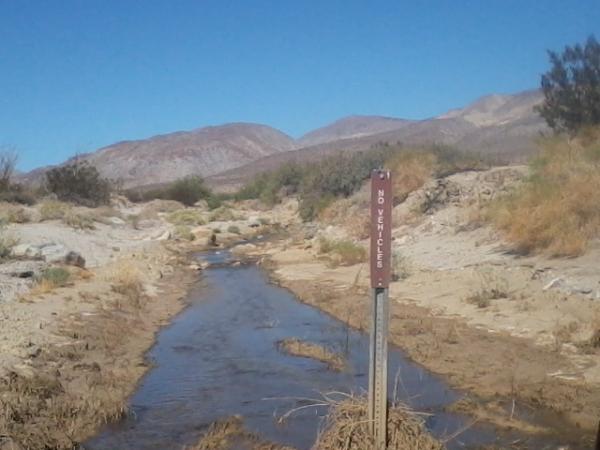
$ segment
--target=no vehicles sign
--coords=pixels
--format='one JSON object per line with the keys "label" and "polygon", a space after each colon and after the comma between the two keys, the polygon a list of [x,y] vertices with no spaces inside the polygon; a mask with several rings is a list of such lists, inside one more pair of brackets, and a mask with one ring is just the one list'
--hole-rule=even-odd
{"label": "no vehicles sign", "polygon": [[373,170],[371,178],[371,243],[370,247],[371,251],[370,259],[371,263],[371,284],[372,288],[388,288],[391,276],[391,235],[392,201],[393,203],[390,172],[382,170]]}

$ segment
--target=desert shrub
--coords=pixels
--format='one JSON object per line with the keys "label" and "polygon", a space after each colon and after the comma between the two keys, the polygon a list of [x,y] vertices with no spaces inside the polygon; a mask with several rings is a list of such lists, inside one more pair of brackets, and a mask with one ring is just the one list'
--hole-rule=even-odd
{"label": "desert shrub", "polygon": [[323,254],[327,254],[331,256],[333,262],[340,265],[352,265],[366,261],[367,253],[364,247],[349,240],[331,240],[323,237],[319,239],[319,253]]}
{"label": "desert shrub", "polygon": [[235,212],[230,208],[225,206],[221,206],[213,211],[210,215],[208,220],[209,222],[222,221],[231,221],[240,219],[241,217],[235,214]]}
{"label": "desert shrub", "polygon": [[392,273],[392,278],[394,281],[403,280],[409,277],[411,273],[411,267],[409,259],[401,253],[399,249],[394,249],[392,253],[391,265]]}
{"label": "desert shrub", "polygon": [[268,225],[270,224],[270,220],[268,218],[260,217],[258,220],[261,225]]}
{"label": "desert shrub", "polygon": [[173,212],[167,216],[167,220],[172,223],[176,225],[181,225],[194,226],[203,225],[204,221],[200,212],[196,210],[190,209],[186,209]]}
{"label": "desert shrub", "polygon": [[39,206],[39,210],[42,221],[47,220],[53,220],[62,219],[68,211],[70,211],[72,207],[68,204],[60,201],[54,200],[44,200]]}
{"label": "desert shrub", "polygon": [[27,211],[21,206],[8,203],[0,203],[0,221],[7,223],[28,223],[31,219]]}
{"label": "desert shrub", "polygon": [[189,226],[185,225],[178,225],[175,227],[174,234],[175,238],[185,240],[191,241],[195,240],[195,236],[192,232]]}
{"label": "desert shrub", "polygon": [[409,192],[419,187],[433,174],[440,176],[467,169],[481,168],[485,166],[478,157],[466,155],[448,147],[434,147],[407,149],[399,145],[379,144],[366,151],[349,154],[342,153],[324,158],[317,162],[287,164],[273,171],[260,174],[243,187],[234,197],[239,200],[255,198],[269,205],[279,202],[284,195],[298,195],[300,201],[299,214],[304,221],[312,220],[336,199],[348,197],[358,190],[371,175],[372,170],[381,167],[389,167],[397,170],[399,181],[395,184],[401,201]]}
{"label": "desert shrub", "polygon": [[52,267],[54,268],[49,268],[44,271],[41,276],[41,279],[47,281],[57,287],[61,287],[66,285],[70,278],[70,272],[66,269],[62,267]]}
{"label": "desert shrub", "polygon": [[227,232],[235,234],[240,234],[240,229],[238,226],[234,225],[231,225],[227,228]]}
{"label": "desert shrub", "polygon": [[110,199],[111,185],[110,181],[100,176],[99,172],[96,168],[85,161],[76,161],[76,162],[62,166],[49,170],[46,174],[46,189],[50,192],[55,194],[60,200],[67,201],[86,206],[94,207],[108,203]]}
{"label": "desert shrub", "polygon": [[219,228],[213,228],[213,230],[212,230],[214,234],[218,234],[221,233],[221,229]]}
{"label": "desert shrub", "polygon": [[6,233],[4,224],[0,223],[0,262],[9,258],[12,252],[13,247],[14,247],[18,244],[18,240],[12,236]]}
{"label": "desert shrub", "polygon": [[111,285],[111,289],[122,296],[126,303],[117,300],[117,306],[121,308],[125,306],[129,306],[138,309],[144,306],[144,299],[143,278],[140,272],[131,262],[123,261],[116,268],[110,278]]}
{"label": "desert shrub", "polygon": [[492,300],[504,299],[509,297],[507,281],[498,277],[491,271],[480,270],[475,274],[478,276],[480,285],[481,286],[465,299],[467,303],[473,304],[481,308],[486,308],[491,305]]}
{"label": "desert shrub", "polygon": [[167,194],[169,199],[178,201],[187,206],[193,206],[198,201],[210,197],[210,190],[206,187],[203,179],[198,176],[188,176],[173,182],[167,189]]}
{"label": "desert shrub", "polygon": [[600,129],[591,129],[583,132],[575,139],[552,137],[541,142],[541,153],[530,163],[531,175],[528,180],[510,194],[492,201],[486,211],[486,217],[505,234],[506,238],[514,244],[517,251],[525,254],[537,251],[545,251],[554,256],[574,256],[582,254],[586,249],[590,240],[600,236]]}
{"label": "desert shrub", "polygon": [[64,215],[62,219],[65,224],[72,228],[82,230],[91,230],[95,229],[94,218],[90,215],[82,212],[78,212],[70,208]]}

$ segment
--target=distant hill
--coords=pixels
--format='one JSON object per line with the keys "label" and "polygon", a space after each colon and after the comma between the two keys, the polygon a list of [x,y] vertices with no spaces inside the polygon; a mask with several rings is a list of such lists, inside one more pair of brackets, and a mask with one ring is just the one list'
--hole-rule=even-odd
{"label": "distant hill", "polygon": [[[97,167],[101,174],[112,179],[122,180],[124,187],[130,187],[164,183],[192,174],[206,176],[244,165],[259,158],[293,149],[295,145],[293,139],[278,130],[264,125],[245,123],[235,123],[218,126],[208,127],[156,136],[147,139],[121,142],[102,148],[92,153],[78,156]],[[42,168],[24,176],[25,181],[36,181],[41,177],[46,169]]]}
{"label": "distant hill", "polygon": [[[498,95],[486,96],[463,108],[453,110],[434,118],[417,121],[402,120],[367,116],[356,116],[338,121],[315,132],[320,143],[259,159],[240,168],[226,171],[208,178],[209,183],[217,189],[229,190],[242,184],[257,173],[277,167],[286,162],[293,161],[300,162],[313,160],[342,151],[351,152],[367,150],[375,144],[383,142],[392,143],[400,142],[406,145],[442,144],[454,146],[459,149],[489,156],[501,162],[524,162],[535,150],[534,138],[542,132],[548,131],[544,121],[534,111],[534,106],[543,100],[542,93],[536,90],[513,95]],[[366,120],[363,129],[391,128],[382,132],[364,133],[358,135],[345,131],[347,137],[336,140],[331,138],[341,130],[361,129],[360,125],[355,123],[362,118]],[[348,119],[352,125],[347,129],[344,125]],[[383,119],[380,125],[376,125],[378,119]]]}
{"label": "distant hill", "polygon": [[[333,153],[367,150],[374,144],[382,142],[395,143],[400,142],[407,145],[438,144],[452,145],[460,149],[494,156],[497,160],[523,162],[534,150],[533,138],[547,130],[545,123],[532,108],[542,100],[542,92],[534,90],[512,95],[492,95],[484,97],[463,108],[451,110],[437,117],[423,120],[409,120],[378,116],[364,116],[356,115],[344,118],[310,132],[296,140],[269,126],[249,123],[235,123],[167,134],[140,140],[120,142],[82,156],[97,167],[103,176],[122,180],[124,187],[137,187],[163,184],[190,174],[202,175],[216,189],[227,190],[239,185],[261,171],[272,169],[288,161],[301,161],[314,160]],[[40,180],[46,168],[41,168],[22,176],[23,182]]]}

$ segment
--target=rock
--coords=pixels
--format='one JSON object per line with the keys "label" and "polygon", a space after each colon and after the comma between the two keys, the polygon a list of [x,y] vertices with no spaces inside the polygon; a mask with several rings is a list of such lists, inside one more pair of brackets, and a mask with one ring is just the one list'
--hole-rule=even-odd
{"label": "rock", "polygon": [[118,217],[114,216],[113,217],[109,217],[105,220],[108,220],[106,221],[114,225],[125,225],[126,223],[127,222],[122,219]]}
{"label": "rock", "polygon": [[78,267],[81,268],[85,268],[86,260],[78,253],[73,251],[69,251],[65,256],[64,261],[65,264]]}
{"label": "rock", "polygon": [[69,250],[64,245],[52,243],[45,245],[40,248],[42,257],[46,262],[64,264],[84,268],[86,263],[85,258],[77,252]]}
{"label": "rock", "polygon": [[169,240],[171,237],[171,233],[168,229],[161,234],[161,235],[156,238],[156,240],[161,240],[159,241],[165,240]]}
{"label": "rock", "polygon": [[558,277],[553,279],[543,287],[544,291],[555,288],[559,288],[564,287],[564,282],[562,278]]}
{"label": "rock", "polygon": [[200,265],[196,264],[190,264],[188,267],[192,270],[201,271],[202,269],[202,267]]}
{"label": "rock", "polygon": [[38,246],[24,243],[25,244],[19,244],[12,248],[12,255],[16,257],[25,257],[29,258],[36,259],[42,258],[42,251]]}
{"label": "rock", "polygon": [[252,217],[248,218],[248,226],[252,228],[260,227],[261,224],[259,218],[256,216],[250,216]]}
{"label": "rock", "polygon": [[19,278],[23,279],[32,278],[40,274],[44,268],[45,263],[41,261],[10,261],[0,266],[0,274],[6,275],[12,277]]}

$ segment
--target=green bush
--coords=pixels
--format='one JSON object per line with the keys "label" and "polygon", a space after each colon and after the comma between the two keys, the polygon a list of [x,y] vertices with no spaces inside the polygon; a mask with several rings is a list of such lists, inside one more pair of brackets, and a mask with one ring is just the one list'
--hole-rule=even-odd
{"label": "green bush", "polygon": [[200,200],[209,198],[211,194],[210,189],[206,187],[202,178],[198,176],[188,176],[172,183],[167,189],[168,199],[175,200],[180,202],[187,206],[192,206]]}
{"label": "green bush", "polygon": [[69,281],[70,275],[69,271],[64,268],[60,267],[56,267],[47,269],[42,273],[41,278],[49,282],[53,285],[57,287],[62,287],[66,285]]}
{"label": "green bush", "polygon": [[50,192],[54,193],[60,200],[67,201],[91,207],[96,207],[103,204],[107,204],[110,199],[111,185],[109,180],[101,177],[97,169],[85,161],[76,161],[76,162],[49,170],[46,174],[46,189]]}
{"label": "green bush", "polygon": [[176,225],[181,225],[194,226],[203,225],[204,221],[200,212],[196,210],[190,209],[184,209],[172,212],[167,218],[168,221]]}
{"label": "green bush", "polygon": [[320,238],[319,243],[319,253],[333,255],[333,261],[342,265],[353,265],[365,261],[368,253],[364,247],[349,240],[341,239],[343,240],[331,240],[324,238]]}
{"label": "green bush", "polygon": [[227,229],[227,232],[235,234],[240,234],[240,230],[238,226],[234,225],[230,225]]}
{"label": "green bush", "polygon": [[176,238],[191,241],[195,240],[196,236],[192,233],[189,227],[185,225],[179,225],[175,227],[175,231],[174,233]]}

